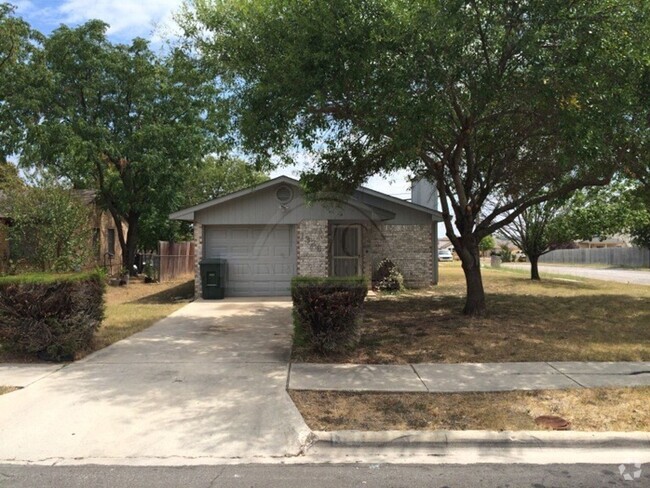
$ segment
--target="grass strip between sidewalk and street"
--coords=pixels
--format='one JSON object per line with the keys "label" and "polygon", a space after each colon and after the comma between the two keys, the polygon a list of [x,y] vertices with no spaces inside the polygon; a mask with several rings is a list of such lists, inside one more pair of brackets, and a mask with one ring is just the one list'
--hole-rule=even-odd
{"label": "grass strip between sidewalk and street", "polygon": [[461,312],[465,298],[465,279],[459,263],[440,263],[440,285],[421,290],[409,290],[397,295],[379,295],[366,300],[359,344],[353,351],[325,356],[317,354],[304,344],[293,344],[293,362],[381,364],[539,361],[650,361],[650,286],[634,285],[577,278],[569,279],[547,275],[539,282],[531,281],[524,273],[508,272],[482,268],[488,311],[485,317],[476,318],[464,316]]}
{"label": "grass strip between sidewalk and street", "polygon": [[373,431],[396,430],[486,430],[497,431],[544,430],[535,423],[535,418],[546,415],[559,416],[571,423],[570,429],[577,431],[647,431],[650,425],[650,387],[636,388],[607,388],[476,393],[366,393],[307,391],[288,391],[310,429],[326,431],[349,430]]}

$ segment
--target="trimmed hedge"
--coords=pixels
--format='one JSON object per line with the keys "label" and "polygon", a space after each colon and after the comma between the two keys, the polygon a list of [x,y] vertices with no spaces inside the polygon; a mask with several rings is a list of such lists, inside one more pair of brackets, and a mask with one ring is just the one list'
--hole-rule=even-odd
{"label": "trimmed hedge", "polygon": [[291,289],[294,311],[295,331],[294,340],[306,341],[316,350],[324,354],[340,352],[351,348],[358,342],[359,334],[359,326],[362,316],[363,304],[368,291],[368,283],[363,277],[341,278],[293,277]]}
{"label": "trimmed hedge", "polygon": [[87,348],[91,342],[104,317],[104,303],[105,283],[103,275],[98,272],[61,275],[29,274],[0,278],[0,341],[4,347],[13,351],[37,356],[42,359],[55,361],[72,360],[77,352]]}

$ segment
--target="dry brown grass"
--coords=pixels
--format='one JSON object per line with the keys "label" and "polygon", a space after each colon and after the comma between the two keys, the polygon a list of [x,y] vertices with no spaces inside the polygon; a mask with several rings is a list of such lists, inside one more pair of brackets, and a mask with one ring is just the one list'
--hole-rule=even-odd
{"label": "dry brown grass", "polygon": [[16,390],[19,388],[7,386],[0,386],[0,395],[5,394]]}
{"label": "dry brown grass", "polygon": [[546,415],[559,416],[571,422],[571,430],[586,431],[646,431],[650,425],[650,410],[647,406],[650,399],[650,387],[639,388],[554,390],[481,393],[434,394],[426,393],[405,393],[399,394],[290,391],[291,396],[311,429],[318,430],[362,430],[366,431],[401,430],[542,430],[534,421],[537,416]]}
{"label": "dry brown grass", "polygon": [[191,301],[194,293],[194,281],[188,281],[157,283],[146,284],[139,280],[132,280],[127,287],[108,287],[106,297],[106,317],[96,335],[93,351],[100,349],[145,329],[172,313]]}
{"label": "dry brown grass", "polygon": [[293,359],[297,361],[365,363],[474,362],[546,361],[650,361],[650,287],[589,280],[548,277],[539,282],[533,282],[523,273],[484,269],[483,274],[488,304],[488,315],[483,318],[469,318],[461,314],[465,293],[463,271],[457,263],[441,264],[441,285],[427,290],[407,292],[397,296],[383,296],[367,300],[360,346],[353,352],[321,358],[304,347],[294,347]]}

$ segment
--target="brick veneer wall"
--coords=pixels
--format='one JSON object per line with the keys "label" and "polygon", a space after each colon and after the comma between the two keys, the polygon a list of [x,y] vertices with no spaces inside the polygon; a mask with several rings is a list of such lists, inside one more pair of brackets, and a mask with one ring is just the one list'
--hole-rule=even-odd
{"label": "brick veneer wall", "polygon": [[201,284],[200,267],[199,263],[203,257],[203,226],[195,221],[193,226],[194,230],[195,268],[195,299],[201,297]]}
{"label": "brick veneer wall", "polygon": [[399,269],[404,277],[406,286],[413,288],[423,287],[431,285],[434,281],[433,242],[433,229],[432,224],[414,225],[400,225],[383,224],[367,228],[364,233],[364,276],[371,278],[373,269],[385,258],[392,260]]}
{"label": "brick veneer wall", "polygon": [[297,248],[296,252],[297,262],[297,274],[300,276],[328,276],[329,272],[329,226],[327,220],[305,220],[296,225],[296,232]]}

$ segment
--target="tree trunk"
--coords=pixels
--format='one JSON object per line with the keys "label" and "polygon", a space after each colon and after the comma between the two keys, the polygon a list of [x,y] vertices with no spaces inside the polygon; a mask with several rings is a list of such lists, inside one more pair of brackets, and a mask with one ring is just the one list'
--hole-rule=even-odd
{"label": "tree trunk", "polygon": [[531,280],[541,280],[539,273],[538,266],[538,264],[539,256],[529,256],[531,267]]}
{"label": "tree trunk", "polygon": [[466,281],[467,297],[463,313],[472,316],[481,316],[485,314],[486,310],[485,292],[483,286],[480,265],[480,254],[477,242],[473,235],[461,239],[464,246],[459,254],[461,259]]}

